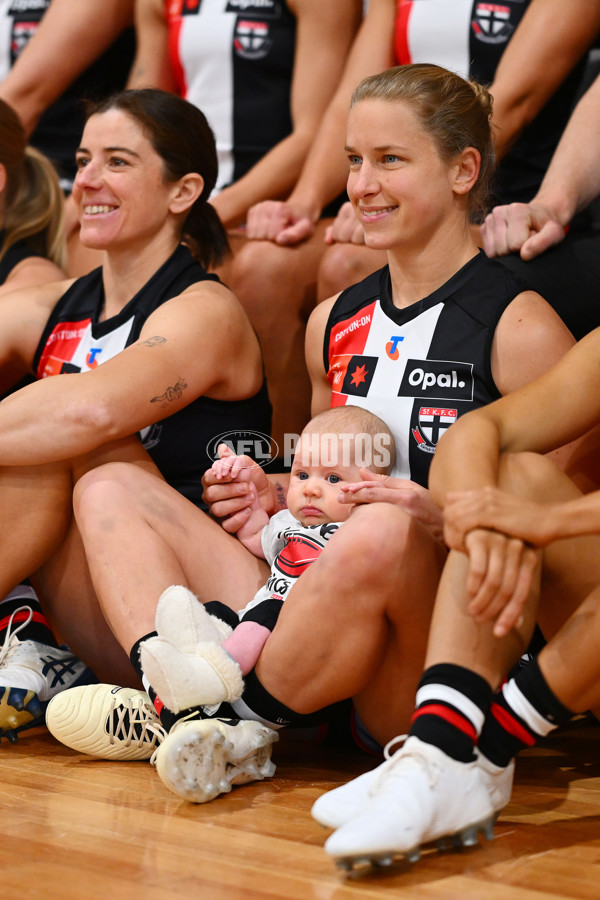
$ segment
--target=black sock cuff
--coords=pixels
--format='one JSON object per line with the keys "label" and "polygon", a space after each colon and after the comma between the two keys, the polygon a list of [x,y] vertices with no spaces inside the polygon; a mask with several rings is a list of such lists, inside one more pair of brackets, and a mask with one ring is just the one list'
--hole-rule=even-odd
{"label": "black sock cuff", "polygon": [[3,600],[0,604],[0,636],[4,637],[11,615],[19,609],[24,608],[22,612],[12,619],[11,634],[27,620],[29,614],[26,608],[30,609],[32,613],[31,621],[17,634],[20,641],[31,640],[58,649],[58,643],[53,634],[49,623],[45,616],[38,600],[30,596],[20,598],[16,597],[9,600]]}
{"label": "black sock cuff", "polygon": [[208,601],[204,606],[205,611],[211,615],[216,617],[227,624],[234,629],[239,623],[239,617],[237,613],[225,604],[219,601]]}
{"label": "black sock cuff", "polygon": [[284,601],[274,598],[269,598],[253,607],[246,613],[241,621],[246,622],[253,621],[267,628],[272,632],[275,627]]}
{"label": "black sock cuff", "polygon": [[242,698],[253,711],[268,721],[284,725],[289,725],[301,716],[274,698],[264,687],[257,676],[254,668],[244,677],[244,690]]}
{"label": "black sock cuff", "polygon": [[573,718],[574,713],[562,704],[552,691],[539,667],[537,659],[533,659],[522,669],[517,674],[514,680],[517,687],[541,715],[549,722],[556,725],[564,724]]}
{"label": "black sock cuff", "polygon": [[450,687],[465,695],[483,711],[487,712],[493,696],[492,688],[484,678],[471,670],[461,666],[449,663],[442,663],[431,666],[425,670],[419,684],[419,688],[431,684],[438,684]]}
{"label": "black sock cuff", "polygon": [[141,680],[143,676],[143,671],[140,660],[140,653],[139,653],[141,644],[150,637],[157,636],[157,632],[153,631],[143,636],[136,641],[132,647],[129,656],[130,661],[136,673]]}

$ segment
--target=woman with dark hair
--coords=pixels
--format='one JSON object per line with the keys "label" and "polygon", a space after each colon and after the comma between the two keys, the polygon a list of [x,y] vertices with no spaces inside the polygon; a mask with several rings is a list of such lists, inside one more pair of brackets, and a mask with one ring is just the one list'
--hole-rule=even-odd
{"label": "woman with dark hair", "polygon": [[65,255],[65,243],[63,219],[63,197],[55,170],[47,159],[36,150],[28,146],[24,129],[18,116],[8,104],[0,99],[0,295],[19,288],[64,279]]}
{"label": "woman with dark hair", "polygon": [[[0,388],[10,390],[19,376],[34,374],[37,381],[10,395],[0,406],[0,537],[4,551],[0,597],[26,577],[32,578],[54,630],[75,649],[84,645],[88,666],[132,679],[129,663],[112,636],[95,602],[79,537],[72,519],[72,488],[82,473],[107,460],[127,460],[165,479],[195,504],[201,503],[201,475],[212,462],[208,447],[219,434],[236,429],[269,432],[270,412],[258,341],[237,299],[203,267],[221,260],[228,241],[214,209],[206,202],[218,173],[214,140],[202,112],[184,100],[157,90],[123,91],[90,110],[77,156],[78,171],[73,190],[85,246],[103,250],[103,265],[82,278],[12,293],[0,306],[0,377],[10,368],[10,380]],[[28,587],[0,603],[0,735],[43,720],[43,709],[53,691],[91,675],[71,651],[58,648],[46,619]]]}
{"label": "woman with dark hair", "polygon": [[[226,268],[218,272],[231,285],[232,263],[245,239],[246,217],[250,206],[270,197],[287,197],[297,179],[330,97],[334,94],[362,14],[363,0],[244,0],[240,2],[190,2],[186,0],[137,0],[135,8],[137,49],[129,81],[129,87],[157,87],[173,91],[203,109],[215,134],[219,159],[219,176],[211,201],[229,233],[233,253]],[[280,302],[288,287],[287,281],[279,297],[269,303],[262,302],[267,285],[245,307],[261,341],[273,405],[273,437],[282,449],[285,433],[299,433],[306,423],[309,382],[302,354],[306,318],[311,309],[305,302]],[[245,286],[241,278],[240,295]]]}
{"label": "woman with dark hair", "polygon": [[[204,267],[219,265],[229,250],[227,235],[212,205],[207,202],[215,185],[218,174],[218,164],[213,134],[203,113],[187,102],[176,103],[171,95],[160,90],[145,89],[124,91],[102,101],[88,104],[88,116],[107,114],[112,110],[117,110],[131,117],[145,134],[156,153],[163,161],[165,181],[175,182],[187,175],[191,170],[202,174],[202,183],[198,196],[190,206],[182,220],[181,238]],[[77,164],[79,169],[86,165],[83,153],[77,152]]]}

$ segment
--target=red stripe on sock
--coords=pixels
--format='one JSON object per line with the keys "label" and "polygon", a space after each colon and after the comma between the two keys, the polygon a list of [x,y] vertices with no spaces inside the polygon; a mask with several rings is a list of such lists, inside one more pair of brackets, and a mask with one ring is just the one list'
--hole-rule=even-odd
{"label": "red stripe on sock", "polygon": [[[45,625],[49,630],[50,628],[48,621],[42,613],[38,612],[34,612],[30,623],[35,622]],[[23,611],[14,616],[12,621],[13,625],[27,620],[29,616],[29,612]],[[6,629],[10,620],[10,616],[0,619],[0,631]]]}
{"label": "red stripe on sock", "polygon": [[411,723],[419,717],[423,715],[433,715],[441,718],[468,736],[475,742],[477,739],[477,733],[475,728],[469,720],[459,713],[449,707],[439,704],[430,704],[421,707],[416,710],[412,716]]}
{"label": "red stripe on sock", "polygon": [[160,699],[158,695],[156,695],[153,702],[157,715],[160,716],[161,713],[164,707],[163,703]]}
{"label": "red stripe on sock", "polygon": [[496,703],[492,703],[491,712],[494,717],[504,730],[527,746],[532,746],[536,744],[536,739],[533,735],[517,722],[508,710]]}

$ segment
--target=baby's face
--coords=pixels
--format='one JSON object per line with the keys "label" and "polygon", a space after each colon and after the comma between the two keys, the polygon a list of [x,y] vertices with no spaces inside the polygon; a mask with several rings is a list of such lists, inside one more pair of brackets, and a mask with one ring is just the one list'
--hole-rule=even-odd
{"label": "baby's face", "polygon": [[303,433],[297,446],[291,471],[290,484],[287,495],[288,508],[294,517],[305,525],[316,525],[347,520],[353,505],[339,502],[341,484],[361,481],[360,468],[354,461],[353,447],[335,435],[315,433],[309,434]]}

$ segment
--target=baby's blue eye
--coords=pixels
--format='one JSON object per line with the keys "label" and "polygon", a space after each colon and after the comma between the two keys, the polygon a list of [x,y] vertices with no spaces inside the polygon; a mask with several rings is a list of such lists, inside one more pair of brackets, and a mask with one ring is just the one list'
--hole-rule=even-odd
{"label": "baby's blue eye", "polygon": [[330,483],[335,484],[341,482],[342,479],[336,474],[331,474],[327,476],[327,481]]}
{"label": "baby's blue eye", "polygon": [[299,472],[297,477],[301,480],[305,480],[309,478],[308,473],[304,472]]}

